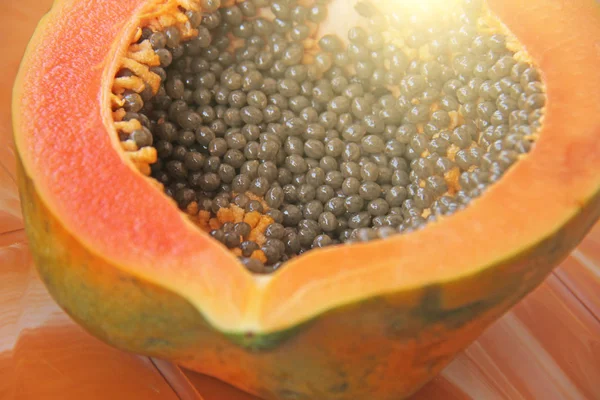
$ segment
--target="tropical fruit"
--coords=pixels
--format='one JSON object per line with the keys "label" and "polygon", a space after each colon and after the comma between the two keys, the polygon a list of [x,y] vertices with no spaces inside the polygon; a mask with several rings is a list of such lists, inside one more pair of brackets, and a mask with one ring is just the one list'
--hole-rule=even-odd
{"label": "tropical fruit", "polygon": [[489,0],[351,2],[315,0],[98,0],[92,5],[73,0],[60,0],[42,21],[26,53],[15,88],[13,109],[24,216],[40,274],[57,302],[91,333],[118,347],[171,360],[229,382],[266,399],[398,399],[417,390],[488,325],[533,288],[573,248],[598,218],[600,177],[599,60],[600,8],[594,0],[573,0],[567,9],[560,0],[506,1]]}

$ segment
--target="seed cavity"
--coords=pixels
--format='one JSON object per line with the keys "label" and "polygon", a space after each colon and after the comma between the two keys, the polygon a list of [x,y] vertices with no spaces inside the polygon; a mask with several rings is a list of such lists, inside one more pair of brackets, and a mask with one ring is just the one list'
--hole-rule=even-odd
{"label": "seed cavity", "polygon": [[540,73],[518,41],[475,0],[452,0],[444,13],[400,8],[383,14],[371,1],[356,2],[356,12],[362,16],[361,26],[350,28],[345,37],[319,31],[319,25],[328,18],[328,0],[161,0],[148,5],[112,85],[110,98],[115,128],[125,157],[143,174],[164,191],[192,221],[235,254],[252,273],[272,273],[290,259],[312,249],[348,243],[382,240],[419,229],[466,207],[533,148],[543,121],[546,98]]}

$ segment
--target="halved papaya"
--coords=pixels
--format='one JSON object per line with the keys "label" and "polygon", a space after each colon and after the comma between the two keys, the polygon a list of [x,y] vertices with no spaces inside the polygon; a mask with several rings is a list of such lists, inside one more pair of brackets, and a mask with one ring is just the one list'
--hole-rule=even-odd
{"label": "halved papaya", "polygon": [[[600,86],[599,65],[600,7],[594,0],[487,1],[433,2],[358,2],[353,10],[342,0],[328,6],[348,17],[327,16],[326,1],[108,0],[89,2],[58,0],[39,26],[26,52],[14,90],[13,112],[22,205],[31,246],[41,276],[54,298],[74,319],[99,338],[121,349],[163,358],[216,377],[266,399],[399,399],[416,391],[513,304],[532,290],[571,251],[600,216]],[[340,31],[354,24],[347,43],[322,31]],[[255,180],[237,190],[232,175]],[[272,173],[290,176],[275,185]],[[236,141],[256,143],[243,152]],[[338,213],[332,198],[343,199]],[[281,113],[270,125],[266,118]]]}

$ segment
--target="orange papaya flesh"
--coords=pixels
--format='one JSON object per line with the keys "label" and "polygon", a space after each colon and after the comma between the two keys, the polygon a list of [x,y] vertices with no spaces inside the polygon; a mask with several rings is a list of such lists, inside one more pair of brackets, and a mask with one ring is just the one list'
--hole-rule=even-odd
{"label": "orange papaya flesh", "polygon": [[[417,389],[491,322],[543,279],[552,267],[572,249],[599,215],[600,119],[594,111],[600,97],[600,79],[594,71],[599,59],[595,38],[600,37],[600,10],[593,0],[579,0],[566,8],[561,1],[488,1],[491,11],[513,32],[542,70],[548,99],[543,127],[534,150],[470,207],[423,230],[384,241],[314,251],[291,261],[282,271],[268,277],[255,277],[245,271],[235,258],[185,219],[171,202],[121,154],[112,126],[108,85],[118,68],[116,64],[137,28],[144,5],[142,1],[125,1],[114,7],[107,0],[88,10],[75,1],[61,0],[41,24],[28,50],[15,89],[15,134],[22,165],[20,176],[24,213],[41,274],[58,302],[89,330],[117,346],[137,352],[165,357],[228,381],[266,398],[397,398]],[[64,99],[72,100],[65,114]],[[72,30],[74,20],[82,30]],[[268,347],[268,352],[248,351]]]}
{"label": "orange papaya flesh", "polygon": [[[53,29],[40,29],[32,42],[15,93],[15,126],[18,148],[29,176],[33,178],[42,197],[67,226],[79,235],[82,241],[112,262],[142,276],[170,284],[191,299],[197,298],[199,308],[215,325],[223,327],[233,321],[268,330],[291,324],[293,319],[304,319],[337,303],[351,302],[354,297],[341,281],[347,280],[349,287],[360,282],[363,288],[358,296],[368,298],[371,294],[396,289],[399,285],[422,285],[434,276],[438,281],[469,273],[526,247],[534,237],[553,231],[565,220],[595,192],[595,167],[599,157],[595,142],[597,123],[591,112],[597,94],[589,49],[594,48],[592,39],[574,26],[580,23],[594,29],[595,8],[582,2],[581,9],[593,8],[588,17],[580,16],[579,9],[551,35],[532,34],[532,28],[543,29],[542,22],[553,16],[549,8],[541,13],[536,2],[526,9],[528,24],[519,24],[508,14],[510,3],[500,5],[490,2],[490,7],[512,30],[539,64],[548,86],[547,116],[535,150],[512,171],[474,206],[454,217],[440,222],[434,228],[388,241],[317,251],[289,263],[288,268],[262,284],[239,268],[235,259],[185,220],[162,194],[122,159],[112,135],[105,134],[111,130],[107,93],[103,84],[116,73],[117,66],[113,63],[137,28],[143,4],[136,2],[127,3],[114,10],[104,3],[93,9],[94,15],[82,16],[79,9],[67,1],[59,3],[42,25],[52,25]],[[121,22],[121,26],[111,25],[102,37],[94,37],[98,45],[91,51],[88,46],[97,29],[72,34],[60,19],[65,12],[87,27],[98,16]],[[212,313],[199,303],[213,302],[211,284],[223,287],[236,287],[232,310]],[[88,115],[84,125],[64,116],[60,105],[67,94],[74,96],[81,92],[71,115]],[[515,232],[499,244],[488,240],[486,235],[448,235],[448,231],[467,232],[475,229],[480,232]],[[454,263],[447,256],[464,245],[465,239],[477,250],[464,255]],[[426,243],[436,243],[437,253],[409,251],[414,248],[426,248]],[[78,79],[64,80],[70,66],[76,68]],[[544,208],[538,207],[540,193],[545,193],[553,187],[552,196],[544,196]],[[571,51],[568,60],[561,56],[557,43]],[[43,127],[61,126],[61,140],[57,140],[53,129]],[[323,301],[305,302],[303,297],[316,295]],[[247,298],[262,299],[251,306]],[[95,142],[94,152],[89,149],[90,139]],[[308,287],[302,277],[312,277]],[[323,290],[316,285],[323,285],[334,291]],[[543,14],[539,22],[532,16]],[[152,221],[152,229],[147,229],[147,221]],[[500,199],[511,199],[512,206]],[[58,86],[50,92],[47,85]],[[535,213],[523,206],[535,207]],[[563,132],[573,132],[565,139]],[[568,146],[558,145],[567,139]],[[578,76],[587,76],[584,83]],[[177,278],[170,272],[177,269]],[[43,46],[44,51],[32,51]]]}

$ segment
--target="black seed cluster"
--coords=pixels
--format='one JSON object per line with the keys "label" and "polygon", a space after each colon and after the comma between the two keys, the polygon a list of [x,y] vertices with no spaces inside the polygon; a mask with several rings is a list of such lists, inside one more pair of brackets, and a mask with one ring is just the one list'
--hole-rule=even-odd
{"label": "black seed cluster", "polygon": [[[151,69],[163,79],[157,95],[127,93],[125,99],[126,119],[139,119],[144,128],[130,135],[139,147],[155,146],[159,159],[152,167],[152,175],[185,211],[191,203],[214,214],[232,205],[269,215],[275,222],[266,228],[264,244],[248,240],[252,228],[246,222],[227,223],[210,234],[230,249],[241,248],[242,262],[254,273],[272,272],[290,258],[312,249],[347,242],[381,239],[420,228],[442,216],[451,215],[482,194],[489,185],[497,181],[525,153],[530,150],[543,115],[545,96],[539,72],[530,64],[516,60],[503,35],[482,33],[476,27],[479,15],[476,1],[466,0],[454,23],[411,26],[411,33],[397,40],[411,20],[400,14],[382,15],[367,1],[358,2],[357,11],[367,19],[367,28],[350,28],[346,40],[334,35],[323,35],[312,48],[308,39],[327,16],[326,1],[318,0],[308,8],[293,0],[249,0],[218,10],[215,1],[202,0],[206,13],[187,12],[191,24],[198,29],[198,36],[182,43],[175,27],[158,33],[145,29],[141,40],[150,40],[162,65]],[[250,256],[260,249],[267,259],[265,264]],[[260,17],[262,8],[269,8],[274,19]]]}

